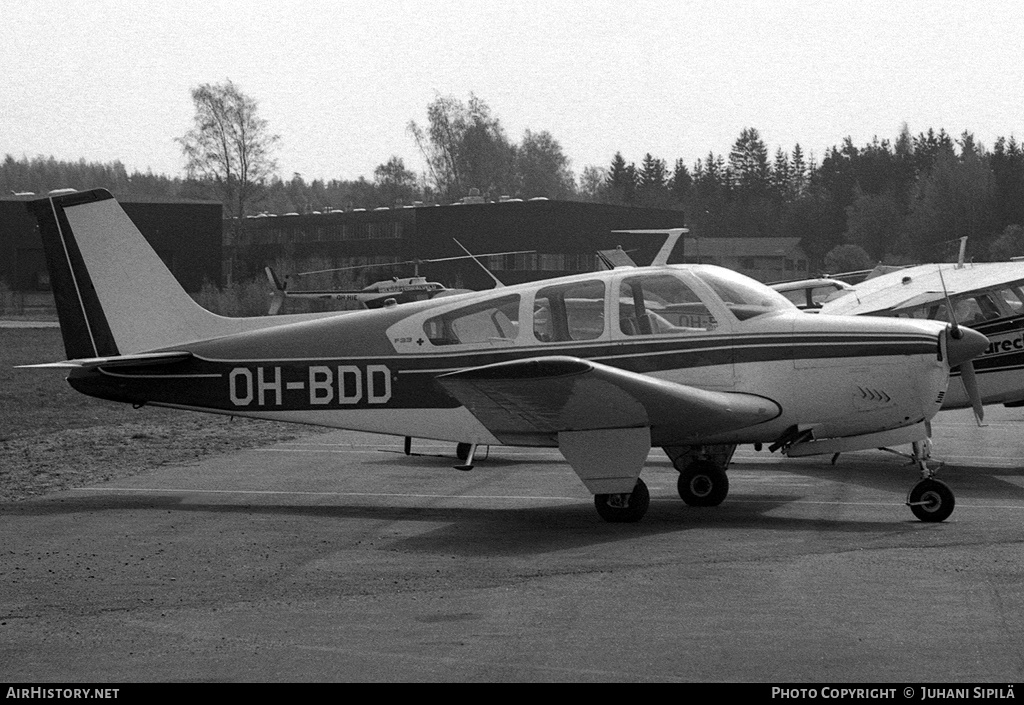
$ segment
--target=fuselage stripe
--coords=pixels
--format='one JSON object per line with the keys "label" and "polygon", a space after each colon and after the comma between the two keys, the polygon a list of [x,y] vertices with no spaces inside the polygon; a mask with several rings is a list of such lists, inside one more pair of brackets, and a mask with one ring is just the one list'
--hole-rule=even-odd
{"label": "fuselage stripe", "polygon": [[558,345],[538,345],[493,349],[470,349],[441,353],[433,351],[421,354],[373,354],[336,356],[232,358],[208,356],[193,352],[195,359],[211,363],[236,364],[298,364],[371,360],[417,363],[447,359],[458,361],[451,367],[433,368],[439,370],[459,369],[481,363],[460,361],[486,357],[504,359],[565,354],[587,359],[608,360],[687,354],[703,354],[727,351],[778,349],[792,351],[813,349],[819,353],[824,349],[851,348],[856,345],[862,354],[864,345],[873,348],[886,347],[873,354],[883,355],[916,354],[923,350],[922,346],[934,347],[937,343],[936,336],[922,335],[894,337],[890,335],[879,336],[851,335],[825,336],[821,335],[805,336],[804,340],[775,335],[755,335],[696,340],[675,338],[658,340],[616,341],[604,341],[589,345],[574,343]]}
{"label": "fuselage stripe", "polygon": [[99,350],[92,330],[92,326],[82,294],[81,289],[67,245],[65,235],[58,216],[53,197],[49,199],[54,221],[68,267],[68,268],[82,312],[82,316],[95,356],[99,356]]}

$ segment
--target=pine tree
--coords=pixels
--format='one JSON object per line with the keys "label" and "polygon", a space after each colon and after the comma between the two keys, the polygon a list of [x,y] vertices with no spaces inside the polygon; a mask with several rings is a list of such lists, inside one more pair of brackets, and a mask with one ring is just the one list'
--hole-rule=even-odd
{"label": "pine tree", "polygon": [[638,177],[637,190],[637,199],[638,205],[649,207],[667,207],[669,203],[669,194],[667,186],[668,179],[666,162],[647,153],[644,158]]}
{"label": "pine tree", "polygon": [[792,169],[788,155],[780,148],[777,149],[771,174],[772,186],[776,198],[781,201],[787,201],[792,200],[793,196],[792,179]]}
{"label": "pine tree", "polygon": [[755,128],[745,128],[735,143],[730,153],[729,162],[730,171],[735,179],[738,190],[742,193],[748,195],[764,195],[768,190],[770,183],[770,170],[767,149]]}
{"label": "pine tree", "polygon": [[805,162],[803,152],[798,142],[794,147],[791,159],[791,180],[792,196],[794,199],[802,197],[806,193],[807,185],[807,166]]}
{"label": "pine tree", "polygon": [[693,180],[682,158],[676,160],[672,176],[669,185],[669,190],[671,194],[673,204],[679,206],[684,206],[688,203],[691,188],[693,184]]}
{"label": "pine tree", "polygon": [[1024,225],[1024,152],[1013,136],[1008,139],[1001,137],[997,139],[990,157],[990,165],[994,180],[996,218],[1001,230],[1011,225]]}
{"label": "pine tree", "polygon": [[613,203],[631,205],[635,202],[636,188],[636,172],[635,165],[631,164],[627,165],[621,153],[617,151],[609,168],[606,183],[608,191],[608,200]]}

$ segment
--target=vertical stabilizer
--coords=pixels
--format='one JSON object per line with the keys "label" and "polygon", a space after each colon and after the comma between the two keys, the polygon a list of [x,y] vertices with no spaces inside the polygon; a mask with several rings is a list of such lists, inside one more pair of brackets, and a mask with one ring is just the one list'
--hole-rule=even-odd
{"label": "vertical stabilizer", "polygon": [[684,227],[679,228],[659,229],[643,229],[613,230],[612,233],[651,234],[662,234],[666,235],[666,240],[659,251],[651,262],[650,266],[659,266],[667,264],[679,239],[689,233],[689,229]]}
{"label": "vertical stabilizer", "polygon": [[97,190],[57,195],[27,203],[39,224],[66,351],[70,359],[131,354],[235,332],[231,320],[217,316],[202,308],[187,294],[109,192]]}

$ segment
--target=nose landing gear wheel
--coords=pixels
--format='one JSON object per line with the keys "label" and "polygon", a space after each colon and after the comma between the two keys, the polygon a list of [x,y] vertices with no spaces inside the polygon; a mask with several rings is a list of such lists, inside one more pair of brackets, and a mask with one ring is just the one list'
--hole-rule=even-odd
{"label": "nose landing gear wheel", "polygon": [[722,503],[728,494],[729,487],[728,478],[725,471],[713,463],[707,461],[699,460],[693,462],[680,472],[677,484],[678,493],[685,503],[690,506],[716,506]]}
{"label": "nose landing gear wheel", "polygon": [[594,497],[595,506],[599,515],[606,521],[614,523],[631,523],[639,521],[644,515],[648,509],[650,498],[648,489],[643,481],[638,477],[632,493],[612,494],[599,494]]}
{"label": "nose landing gear wheel", "polygon": [[926,479],[921,481],[911,490],[907,502],[915,516],[920,520],[926,522],[942,522],[951,515],[955,506],[955,498],[949,487],[940,481],[932,479]]}

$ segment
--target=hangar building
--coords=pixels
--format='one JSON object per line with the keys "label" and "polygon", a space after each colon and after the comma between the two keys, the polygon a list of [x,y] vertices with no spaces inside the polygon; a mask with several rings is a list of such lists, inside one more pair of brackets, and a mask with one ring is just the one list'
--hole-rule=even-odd
{"label": "hangar building", "polygon": [[[125,211],[188,292],[197,292],[206,280],[219,286],[222,282],[222,206],[219,202],[187,200],[145,199],[135,198],[120,202]],[[49,279],[37,224],[24,203],[37,197],[0,197],[0,278],[8,288],[22,297],[48,299]]]}
{"label": "hangar building", "polygon": [[[242,223],[223,219],[220,202],[154,199],[121,201],[121,205],[188,292],[197,292],[206,280],[217,285],[263,276],[263,269],[269,264],[284,273],[347,267],[357,270],[305,278],[291,286],[296,289],[368,284],[378,280],[418,274],[453,288],[487,289],[495,284],[486,270],[466,257],[459,243],[479,257],[481,263],[506,285],[600,269],[596,251],[622,246],[638,264],[648,264],[664,242],[664,235],[619,233],[615,230],[672,228],[685,226],[683,211],[544,199],[487,201],[471,196],[456,204],[247,217]],[[707,262],[729,267],[765,281],[806,276],[807,262],[796,239],[696,238],[690,236],[678,244],[669,262]],[[40,238],[22,197],[0,199],[0,278],[11,291],[47,298],[49,283]]]}
{"label": "hangar building", "polygon": [[[459,243],[475,255],[488,255],[480,261],[506,285],[599,269],[596,251],[622,245],[638,263],[650,262],[664,241],[664,236],[614,233],[618,229],[662,229],[683,226],[683,211],[540,199],[487,202],[470,197],[457,204],[298,215],[250,217],[236,235],[227,224],[225,253],[234,280],[260,275],[266,265],[281,267],[285,273],[343,267],[360,268],[351,279],[360,284],[417,274],[456,288],[487,289],[495,284],[484,269],[469,259],[445,259],[466,256]],[[338,283],[309,277],[294,288],[316,288]],[[525,251],[517,254],[491,255],[487,253]]]}
{"label": "hangar building", "polygon": [[737,271],[765,283],[804,278],[808,277],[808,259],[800,244],[800,238],[756,238],[722,237],[711,238],[685,237],[675,251],[680,262],[714,264]]}

